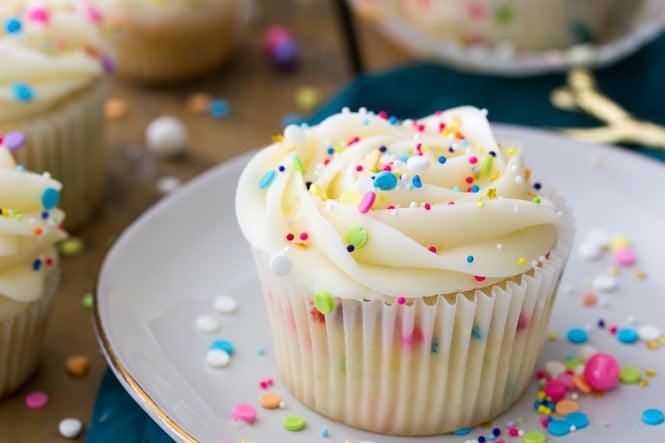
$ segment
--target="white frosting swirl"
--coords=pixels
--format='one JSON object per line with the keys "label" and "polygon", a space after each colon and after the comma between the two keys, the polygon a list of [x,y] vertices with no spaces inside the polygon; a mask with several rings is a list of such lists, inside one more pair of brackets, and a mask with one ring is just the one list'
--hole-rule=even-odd
{"label": "white frosting swirl", "polygon": [[38,174],[26,171],[16,165],[8,149],[0,145],[0,209],[2,213],[0,217],[0,300],[4,297],[16,301],[26,303],[39,299],[42,295],[46,278],[57,267],[58,259],[54,244],[67,236],[61,227],[64,215],[60,209],[51,206],[58,202],[61,183],[53,179],[47,174]]}
{"label": "white frosting swirl", "polygon": [[102,31],[104,23],[100,14],[91,2],[58,0],[18,2],[14,0],[9,0],[0,7],[0,17],[4,28],[0,37],[0,120],[11,121],[49,109],[65,97],[82,90],[98,81],[111,68],[110,47]]}
{"label": "white frosting swirl", "polygon": [[384,116],[366,112],[336,114],[313,128],[287,127],[282,140],[262,150],[250,161],[239,180],[236,199],[236,213],[243,233],[252,246],[280,264],[278,274],[288,272],[313,293],[324,290],[335,296],[360,299],[395,297],[413,298],[466,291],[490,285],[525,272],[552,249],[556,241],[560,213],[551,202],[540,196],[529,182],[528,171],[524,168],[521,148],[496,144],[484,111],[471,107],[459,107],[419,120],[399,123]]}

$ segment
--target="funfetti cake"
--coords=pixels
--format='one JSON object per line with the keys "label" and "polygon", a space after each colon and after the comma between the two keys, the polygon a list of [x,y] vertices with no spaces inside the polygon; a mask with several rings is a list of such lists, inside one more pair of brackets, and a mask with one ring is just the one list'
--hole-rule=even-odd
{"label": "funfetti cake", "polygon": [[459,107],[418,120],[398,121],[384,113],[344,111],[315,126],[289,126],[275,143],[261,150],[252,158],[239,179],[236,200],[237,220],[253,251],[270,318],[278,369],[284,383],[305,405],[339,422],[376,432],[401,435],[439,434],[482,423],[500,414],[518,400],[529,381],[543,341],[557,286],[573,240],[572,216],[556,193],[546,186],[531,183],[521,147],[496,143],[485,112],[473,107]]}
{"label": "funfetti cake", "polygon": [[42,344],[46,329],[50,308],[58,286],[60,271],[55,244],[67,236],[62,229],[64,214],[57,206],[62,185],[47,174],[38,174],[27,170],[14,162],[11,151],[22,150],[26,137],[18,131],[4,134],[0,152],[0,373],[0,398],[12,392],[22,385],[38,366],[42,351]]}

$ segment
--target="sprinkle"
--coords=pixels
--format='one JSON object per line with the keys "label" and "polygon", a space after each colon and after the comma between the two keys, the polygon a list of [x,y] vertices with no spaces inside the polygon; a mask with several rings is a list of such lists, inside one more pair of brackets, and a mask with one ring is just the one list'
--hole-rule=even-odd
{"label": "sprinkle", "polygon": [[643,325],[638,327],[637,331],[639,338],[645,341],[651,341],[656,340],[662,336],[662,331],[660,327],[653,325]]}
{"label": "sprinkle", "polygon": [[631,365],[626,365],[621,367],[620,374],[620,380],[622,383],[629,384],[637,383],[641,377],[641,372],[639,368],[635,366]]}
{"label": "sprinkle", "polygon": [[376,176],[374,180],[373,186],[377,189],[383,190],[384,191],[388,191],[393,189],[397,186],[398,180],[394,173],[385,171],[380,171]]}
{"label": "sprinkle", "polygon": [[298,415],[289,415],[284,418],[282,423],[284,428],[285,429],[292,432],[297,432],[303,430],[306,426],[305,420],[302,416]]}
{"label": "sprinkle", "polygon": [[9,34],[17,33],[21,31],[22,27],[22,23],[19,18],[14,17],[10,17],[6,19],[5,24],[5,31]]}
{"label": "sprinkle", "polygon": [[279,253],[270,258],[269,263],[269,267],[273,274],[279,277],[287,276],[291,272],[292,268],[292,262],[290,258],[285,254]]}
{"label": "sprinkle", "polygon": [[313,297],[313,301],[314,305],[319,312],[323,314],[327,314],[333,311],[334,307],[334,299],[328,291],[323,290],[315,293]]}
{"label": "sprinkle", "polygon": [[638,332],[634,328],[625,327],[627,328],[622,328],[617,331],[617,339],[622,343],[627,344],[631,344],[636,342],[639,338]]}
{"label": "sprinkle", "polygon": [[567,418],[571,413],[579,411],[579,405],[576,401],[568,399],[563,399],[557,402],[556,401],[555,410],[556,414]]}
{"label": "sprinkle", "polygon": [[345,234],[345,240],[346,244],[352,246],[356,249],[361,248],[365,246],[368,240],[368,233],[363,227],[358,225],[354,225],[347,230]]}
{"label": "sprinkle", "polygon": [[297,89],[295,95],[295,102],[298,109],[304,112],[308,112],[315,108],[319,104],[321,100],[321,95],[320,91],[316,88],[309,86],[304,86]]}
{"label": "sprinkle", "polygon": [[74,439],[78,437],[82,433],[83,427],[82,422],[75,418],[65,418],[59,422],[58,429],[61,436],[68,439]]}
{"label": "sprinkle", "polygon": [[491,172],[492,172],[493,166],[494,157],[490,155],[488,155],[483,157],[480,163],[480,175],[484,177],[490,176]]}
{"label": "sprinkle", "polygon": [[317,197],[321,200],[323,201],[327,200],[328,197],[323,186],[322,186],[318,183],[312,183],[309,189],[310,194],[311,194]]}
{"label": "sprinkle", "polygon": [[220,97],[215,99],[211,99],[208,108],[208,115],[213,118],[222,118],[226,117],[230,114],[231,110],[231,106],[229,101]]}
{"label": "sprinkle", "polygon": [[306,172],[305,167],[301,159],[298,155],[294,155],[293,160],[294,165],[296,169],[301,175],[305,175]]}
{"label": "sprinkle", "polygon": [[570,432],[570,428],[568,423],[563,420],[559,419],[552,419],[547,426],[547,429],[549,433],[555,436],[562,436],[566,435]]}
{"label": "sprinkle", "polygon": [[41,267],[42,261],[39,259],[35,259],[32,263],[32,269],[35,271],[39,271]]}
{"label": "sprinkle", "polygon": [[77,255],[83,251],[85,247],[84,240],[80,237],[72,236],[58,243],[57,248],[59,253],[64,257],[71,257]]}
{"label": "sprinkle", "polygon": [[520,257],[517,261],[518,265],[524,265],[526,262],[526,258],[524,257]]}
{"label": "sprinkle", "polygon": [[58,204],[60,197],[59,192],[54,188],[46,188],[43,193],[41,198],[41,202],[44,209],[49,210],[53,208]]}
{"label": "sprinkle", "polygon": [[304,241],[308,240],[309,236],[307,232],[301,232],[299,235],[299,239],[302,241]]}
{"label": "sprinkle", "polygon": [[28,408],[33,409],[40,409],[48,405],[50,400],[49,396],[46,392],[42,391],[34,391],[27,394],[25,398],[25,404]]}
{"label": "sprinkle", "polygon": [[405,304],[406,302],[406,298],[403,296],[399,296],[397,299],[397,303],[401,305]]}
{"label": "sprinkle", "polygon": [[422,205],[425,210],[429,211],[431,208],[431,204],[428,202],[424,202],[423,205]]}
{"label": "sprinkle", "polygon": [[260,181],[259,186],[260,189],[265,189],[272,183],[276,176],[276,171],[271,169],[264,175]]}
{"label": "sprinkle", "polygon": [[109,97],[106,101],[104,105],[104,111],[105,117],[109,120],[118,120],[124,117],[128,114],[128,105],[127,101],[121,98],[115,97]]}
{"label": "sprinkle", "polygon": [[200,115],[205,114],[208,110],[210,106],[212,99],[210,95],[206,93],[201,92],[197,92],[190,95],[187,99],[185,105],[186,108],[189,112]]}
{"label": "sprinkle", "polygon": [[306,142],[306,138],[304,130],[298,125],[292,124],[287,126],[284,130],[284,139],[289,143],[296,145],[301,145]]}
{"label": "sprinkle", "polygon": [[198,331],[204,333],[211,334],[217,332],[220,328],[220,324],[218,320],[214,317],[209,315],[200,315],[195,321],[195,326]]}
{"label": "sprinkle", "polygon": [[474,259],[474,256],[472,255],[468,255],[466,258],[466,262],[469,263],[473,263]]}
{"label": "sprinkle", "polygon": [[276,409],[280,407],[280,403],[282,402],[282,398],[278,394],[270,393],[265,393],[260,396],[259,402],[261,406],[267,409]]}
{"label": "sprinkle", "polygon": [[234,406],[232,414],[232,417],[236,420],[242,421],[246,423],[251,424],[255,422],[256,418],[256,411],[254,407],[248,404],[243,404],[241,403]]}
{"label": "sprinkle", "polygon": [[67,373],[72,376],[79,377],[83,376],[87,374],[89,370],[89,358],[84,355],[74,355],[66,359],[65,365]]}
{"label": "sprinkle", "polygon": [[567,333],[567,338],[571,343],[578,344],[585,343],[588,339],[588,335],[585,329],[579,328],[571,328]]}
{"label": "sprinkle", "polygon": [[441,164],[445,164],[447,160],[448,159],[444,156],[442,155],[438,157],[437,161]]}
{"label": "sprinkle", "polygon": [[146,127],[144,136],[146,147],[150,153],[159,157],[166,158],[170,157],[173,158],[184,154],[188,143],[187,139],[188,135],[185,125],[180,119],[169,115],[163,115],[152,120]]}
{"label": "sprinkle", "polygon": [[230,364],[231,356],[225,351],[221,349],[212,349],[207,351],[205,357],[205,361],[207,365],[213,368],[218,369],[226,367]]}
{"label": "sprinkle", "polygon": [[94,296],[91,292],[87,292],[89,293],[84,294],[82,298],[81,302],[84,308],[88,310],[92,308],[94,304]]}
{"label": "sprinkle", "polygon": [[412,170],[417,171],[424,170],[429,167],[429,159],[426,157],[421,155],[417,155],[408,158],[407,163],[407,167]]}
{"label": "sprinkle", "polygon": [[230,355],[233,355],[234,351],[234,348],[233,343],[228,340],[222,339],[216,339],[210,344],[208,349],[211,350],[222,350],[226,352]]}
{"label": "sprinkle", "polygon": [[545,443],[546,441],[546,435],[539,431],[533,430],[531,431],[525,432],[522,438],[523,438],[523,443]]}
{"label": "sprinkle", "polygon": [[654,409],[645,409],[642,413],[642,420],[645,424],[650,425],[660,425],[664,420],[664,415],[662,410],[653,408]]}
{"label": "sprinkle", "polygon": [[364,214],[370,211],[371,208],[374,203],[376,198],[376,194],[372,191],[368,191],[363,197],[358,206],[359,212]]}
{"label": "sprinkle", "polygon": [[621,248],[617,248],[612,252],[614,263],[619,266],[626,267],[634,265],[636,261],[636,257],[635,253],[632,248],[626,247]]}
{"label": "sprinkle", "polygon": [[574,426],[576,430],[577,429],[582,429],[586,427],[589,423],[589,417],[584,413],[579,411],[575,411],[565,415],[565,420],[570,426]]}
{"label": "sprinkle", "polygon": [[23,132],[17,131],[13,131],[6,134],[2,139],[4,145],[8,150],[12,151],[16,151],[24,146],[26,142],[26,138]]}
{"label": "sprinkle", "polygon": [[413,176],[412,180],[412,184],[414,188],[421,188],[422,186],[422,182],[420,176],[416,174],[416,175]]}

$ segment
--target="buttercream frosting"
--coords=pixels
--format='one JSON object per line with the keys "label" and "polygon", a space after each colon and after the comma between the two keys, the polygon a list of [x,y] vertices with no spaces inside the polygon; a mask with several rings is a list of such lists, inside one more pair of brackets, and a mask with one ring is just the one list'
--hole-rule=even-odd
{"label": "buttercream frosting", "polygon": [[333,296],[360,299],[413,298],[467,291],[493,284],[527,272],[552,249],[556,242],[561,213],[552,201],[539,194],[540,185],[531,183],[521,147],[496,143],[484,110],[466,106],[440,112],[422,119],[399,122],[384,113],[343,111],[314,126],[288,126],[277,142],[261,150],[252,158],[239,179],[236,198],[236,212],[242,232],[254,249],[266,255],[275,273],[295,278],[314,293],[325,291]]}
{"label": "buttercream frosting", "polygon": [[[4,136],[4,142],[0,149],[0,297],[19,302],[26,303],[37,300],[42,296],[45,282],[48,276],[57,266],[58,256],[54,245],[67,236],[61,227],[65,214],[56,207],[62,187],[61,183],[53,179],[48,173],[40,174],[28,171],[15,163],[9,148],[9,140],[23,140],[21,133],[11,133]],[[20,144],[14,143],[12,149],[20,147]]]}
{"label": "buttercream frosting", "polygon": [[106,38],[105,24],[99,11],[92,3],[84,1],[58,0],[18,2],[14,0],[9,0],[0,6],[0,17],[3,27],[0,35],[0,120],[20,119],[47,110],[69,95],[86,89],[112,70],[111,48]]}

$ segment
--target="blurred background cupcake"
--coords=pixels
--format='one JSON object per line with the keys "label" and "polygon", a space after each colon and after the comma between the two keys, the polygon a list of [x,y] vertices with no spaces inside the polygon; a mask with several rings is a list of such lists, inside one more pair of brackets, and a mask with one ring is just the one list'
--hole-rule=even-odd
{"label": "blurred background cupcake", "polygon": [[105,25],[96,7],[88,1],[66,0],[49,0],[35,1],[5,0],[0,5],[0,16],[3,26],[0,39],[0,134],[19,129],[28,139],[27,147],[17,152],[17,162],[30,170],[50,172],[64,183],[67,190],[62,197],[61,205],[68,214],[67,228],[73,229],[89,218],[104,192],[104,119],[103,110],[108,88],[108,74],[112,69],[109,46],[104,36]]}
{"label": "blurred background cupcake", "polygon": [[[519,72],[522,67],[528,72],[539,67],[547,69],[574,63],[606,62],[613,61],[637,48],[642,41],[655,35],[664,23],[663,0],[557,0],[403,0],[397,1],[349,0],[359,16],[375,24],[397,44],[415,55],[441,59],[468,67],[495,67],[499,70]],[[526,63],[514,70],[504,68],[517,59]],[[474,56],[485,60],[472,60]]]}
{"label": "blurred background cupcake", "polygon": [[19,132],[3,133],[3,143],[0,147],[0,206],[2,213],[0,220],[0,398],[4,397],[22,385],[36,369],[39,363],[51,306],[58,287],[60,271],[55,243],[65,238],[67,234],[62,230],[63,212],[56,207],[62,185],[47,174],[39,174],[26,171],[15,163],[10,150],[19,153],[25,149],[25,136]]}
{"label": "blurred background cupcake", "polygon": [[176,82],[200,75],[217,67],[229,57],[234,46],[237,29],[240,25],[242,12],[242,0],[96,0],[96,2],[112,23],[117,32],[115,40],[118,58],[118,74],[130,79],[152,84]]}

